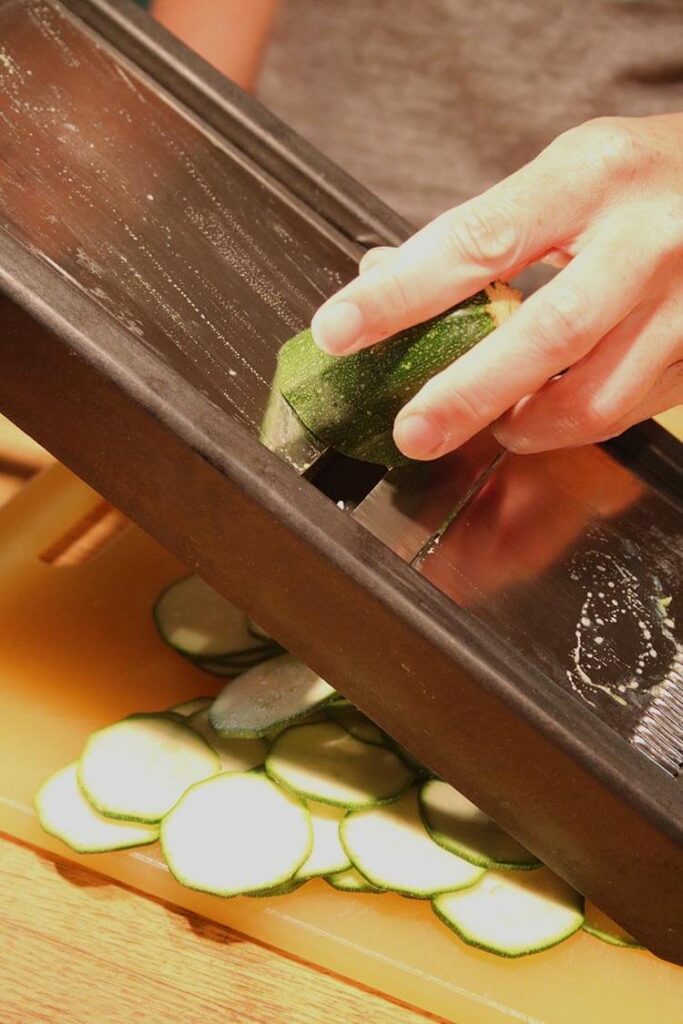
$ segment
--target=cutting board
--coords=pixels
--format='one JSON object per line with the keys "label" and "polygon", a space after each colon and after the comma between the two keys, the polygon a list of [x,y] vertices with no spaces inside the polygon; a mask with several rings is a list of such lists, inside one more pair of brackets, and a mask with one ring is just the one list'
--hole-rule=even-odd
{"label": "cutting board", "polygon": [[254,937],[459,1024],[501,1024],[520,1020],[529,1024],[682,1024],[683,971],[640,951],[615,949],[581,933],[554,949],[520,961],[506,961],[466,947],[433,918],[428,902],[401,899],[390,895],[344,895],[316,880],[290,896],[272,900],[242,898],[222,900],[186,890],[173,881],[154,848],[82,858],[41,832],[32,810],[32,794],[49,774],[77,757],[88,733],[133,711],[161,709],[192,696],[217,691],[220,682],[185,663],[158,640],[150,613],[160,589],[187,570],[139,529],[125,524],[91,559],[75,565],[58,556],[80,524],[99,519],[102,499],[58,464],[36,476],[0,510],[0,830]]}

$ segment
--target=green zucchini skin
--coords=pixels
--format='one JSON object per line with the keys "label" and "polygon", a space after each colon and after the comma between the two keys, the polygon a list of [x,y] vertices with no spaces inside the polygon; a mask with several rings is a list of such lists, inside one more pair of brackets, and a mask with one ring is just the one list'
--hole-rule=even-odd
{"label": "green zucchini skin", "polygon": [[391,467],[408,461],[395,445],[392,434],[394,420],[401,408],[433,377],[470,349],[499,325],[519,303],[519,294],[504,284],[496,283],[455,307],[448,313],[406,330],[377,345],[346,357],[332,357],[321,351],[314,342],[310,330],[305,330],[288,341],[280,351],[277,377],[282,394],[304,425],[318,440],[350,457]]}

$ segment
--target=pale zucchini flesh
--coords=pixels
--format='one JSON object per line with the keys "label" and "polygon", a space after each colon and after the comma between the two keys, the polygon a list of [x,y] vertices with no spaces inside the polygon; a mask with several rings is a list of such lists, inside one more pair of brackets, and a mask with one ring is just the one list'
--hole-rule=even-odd
{"label": "pale zucchini flesh", "polygon": [[218,756],[221,771],[242,772],[251,770],[264,764],[268,749],[266,741],[260,738],[248,739],[222,736],[217,733],[211,724],[209,717],[209,707],[204,707],[188,718],[188,725],[202,736]]}
{"label": "pale zucchini flesh", "polygon": [[215,697],[201,696],[200,697],[192,698],[173,706],[168,709],[168,713],[178,715],[183,718],[188,718],[201,710],[209,708]]}
{"label": "pale zucchini flesh", "polygon": [[438,893],[449,892],[472,886],[482,878],[484,869],[442,848],[433,841],[426,830],[419,814],[416,791],[412,790],[400,799],[390,805],[351,812],[345,817],[340,828],[341,839],[354,867],[375,886],[417,898],[428,898]]}
{"label": "pale zucchini flesh", "polygon": [[332,887],[342,892],[382,894],[386,891],[375,886],[371,883],[355,868],[352,867],[347,870],[325,876],[325,881]]}
{"label": "pale zucchini flesh", "polygon": [[253,636],[248,627],[248,621],[242,613],[198,576],[191,575],[173,583],[161,594],[154,607],[154,619],[160,634],[166,643],[185,656],[207,662],[223,657],[237,658],[242,657],[254,659],[273,646],[272,642]]}
{"label": "pale zucchini flesh", "polygon": [[307,805],[311,819],[313,835],[313,845],[310,855],[298,870],[296,878],[302,880],[343,872],[351,867],[351,863],[340,839],[339,828],[346,809],[329,805],[308,801]]}
{"label": "pale zucchini flesh", "polygon": [[533,872],[491,871],[473,888],[457,893],[448,893],[435,897],[432,904],[436,915],[466,943],[502,956],[513,958],[540,952],[564,941],[581,928],[584,918],[581,896],[545,867]]}
{"label": "pale zucchini flesh", "polygon": [[634,938],[612,919],[593,904],[586,900],[585,911],[585,917],[583,925],[583,930],[592,936],[610,945],[637,949],[642,948]]}
{"label": "pale zucchini flesh", "polygon": [[210,722],[220,735],[250,738],[268,735],[276,728],[300,720],[325,703],[335,694],[334,689],[320,677],[297,659],[289,655],[282,655],[249,670],[227,685],[215,701],[210,710]]}
{"label": "pale zucchini flesh", "polygon": [[356,738],[369,744],[384,746],[386,742],[386,737],[383,731],[353,705],[349,703],[334,701],[328,706],[327,711],[329,717]]}
{"label": "pale zucchini flesh", "polygon": [[474,863],[485,867],[502,866],[512,869],[534,868],[540,866],[540,862],[525,848],[510,836],[470,801],[450,785],[440,780],[433,779],[424,783],[420,789],[419,801],[422,818],[433,840],[446,849]]}
{"label": "pale zucchini flesh", "polygon": [[218,757],[206,741],[183,721],[163,714],[142,714],[129,717],[92,735],[88,741],[79,762],[78,779],[86,797],[97,810],[109,817],[153,823],[161,819],[192,784],[216,774],[220,769]]}
{"label": "pale zucchini flesh", "polygon": [[76,762],[54,773],[42,786],[36,795],[35,806],[41,827],[48,833],[58,838],[75,851],[81,853],[110,852],[154,843],[159,837],[159,826],[140,823],[117,821],[102,815],[89,803],[78,784]]}
{"label": "pale zucchini flesh", "polygon": [[191,787],[161,823],[161,843],[166,861],[175,878],[188,887],[226,897],[272,890],[288,883],[310,854],[312,847],[312,831],[309,813],[303,802],[276,785],[263,772],[221,774]]}
{"label": "pale zucchini flesh", "polygon": [[333,722],[293,727],[280,734],[273,743],[266,760],[266,769],[269,775],[284,786],[307,799],[349,808],[370,806],[394,799],[411,785],[414,777],[409,768],[389,749],[364,743]]}

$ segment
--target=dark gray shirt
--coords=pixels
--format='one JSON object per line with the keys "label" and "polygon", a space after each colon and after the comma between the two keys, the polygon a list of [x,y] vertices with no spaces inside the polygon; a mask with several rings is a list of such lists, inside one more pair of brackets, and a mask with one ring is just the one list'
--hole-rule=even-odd
{"label": "dark gray shirt", "polygon": [[595,116],[683,111],[683,0],[613,0],[283,0],[263,70],[260,98],[276,113],[416,225],[444,209],[475,194],[526,162],[562,130]]}

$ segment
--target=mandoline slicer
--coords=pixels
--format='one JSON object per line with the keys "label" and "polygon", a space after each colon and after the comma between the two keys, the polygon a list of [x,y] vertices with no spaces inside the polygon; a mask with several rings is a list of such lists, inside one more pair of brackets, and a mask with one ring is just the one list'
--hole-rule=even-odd
{"label": "mandoline slicer", "polygon": [[326,452],[302,430],[271,388],[279,345],[307,324],[319,302],[352,276],[364,248],[405,238],[409,226],[124,0],[0,0],[0,409],[347,695],[372,718],[658,954],[683,964],[683,723],[682,446],[650,423],[605,446],[523,458],[506,456],[484,435],[442,462],[385,473]]}

